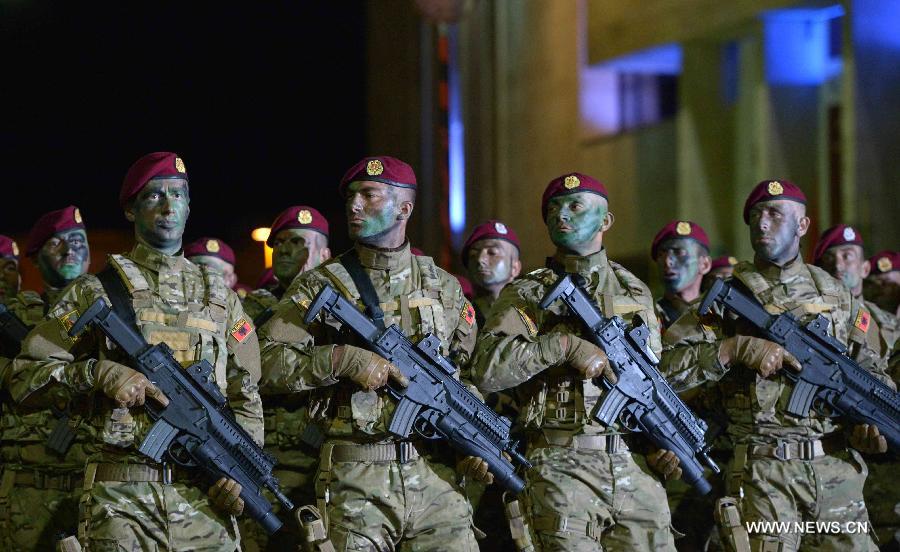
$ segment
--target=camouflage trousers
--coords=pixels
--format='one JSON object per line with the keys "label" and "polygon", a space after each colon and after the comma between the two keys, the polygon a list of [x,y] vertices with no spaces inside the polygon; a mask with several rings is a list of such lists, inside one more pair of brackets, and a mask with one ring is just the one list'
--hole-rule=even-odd
{"label": "camouflage trousers", "polygon": [[81,497],[80,512],[79,539],[86,552],[229,551],[239,550],[239,539],[235,520],[212,509],[207,499],[205,490],[177,482],[170,484],[150,482],[94,482]]}
{"label": "camouflage trousers", "polygon": [[[770,458],[749,458],[743,471],[741,510],[742,519],[749,532],[751,550],[775,550],[782,552],[803,550],[830,551],[873,551],[877,549],[871,537],[859,529],[869,522],[863,495],[863,487],[868,470],[859,453],[851,449],[810,460],[781,460]],[[763,521],[787,522],[786,526],[761,528],[752,524]],[[803,522],[820,522],[822,529],[802,533],[806,525],[796,526]]]}
{"label": "camouflage trousers", "polygon": [[448,466],[422,457],[403,463],[397,461],[375,462],[330,462],[330,448],[327,444],[323,449],[322,460],[317,477],[318,481],[326,481],[328,536],[337,551],[421,551],[452,550],[456,552],[479,551],[472,529],[472,509],[456,479],[456,472]]}
{"label": "camouflage trousers", "polygon": [[872,525],[882,548],[900,549],[900,493],[900,486],[895,479],[900,471],[900,463],[895,460],[883,460],[879,458],[874,462],[868,462],[869,472],[864,489],[865,502]]}
{"label": "camouflage trousers", "polygon": [[76,534],[78,522],[78,498],[81,492],[80,487],[74,490],[40,489],[28,486],[15,485],[15,471],[5,468],[0,484],[0,549],[10,551],[17,550],[53,550],[59,538]]}
{"label": "camouflage trousers", "polygon": [[[288,496],[296,506],[315,504],[314,481],[315,472],[319,459],[301,450],[266,449],[268,452],[272,453],[278,462],[274,473],[279,481],[282,492]],[[240,517],[239,522],[243,552],[261,552],[265,550],[280,550],[295,549],[301,538],[296,520],[288,512],[281,512],[281,505],[267,489],[263,493],[273,506],[273,510],[280,518],[284,525],[276,534],[269,536],[259,523],[246,516]]]}
{"label": "camouflage trousers", "polygon": [[527,485],[525,493],[527,523],[532,533],[532,541],[539,550],[547,551],[652,550],[674,550],[674,540],[665,491],[658,479],[650,472],[643,458],[626,450],[614,453],[554,446],[531,449],[528,456],[534,467],[527,472]]}

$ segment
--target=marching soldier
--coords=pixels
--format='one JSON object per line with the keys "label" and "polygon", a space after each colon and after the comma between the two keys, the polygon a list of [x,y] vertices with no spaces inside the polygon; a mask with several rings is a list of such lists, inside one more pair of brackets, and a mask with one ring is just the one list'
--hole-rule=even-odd
{"label": "marching soldier", "polygon": [[702,279],[710,270],[709,241],[705,230],[698,224],[688,221],[671,221],[658,232],[653,241],[650,255],[657,264],[665,288],[664,296],[655,303],[656,311],[663,331],[700,299],[700,287]]}
{"label": "marching soldier", "polygon": [[869,300],[876,304],[885,311],[900,317],[900,252],[886,250],[877,253],[869,259],[871,270],[869,275],[864,281],[864,288],[863,295]]}

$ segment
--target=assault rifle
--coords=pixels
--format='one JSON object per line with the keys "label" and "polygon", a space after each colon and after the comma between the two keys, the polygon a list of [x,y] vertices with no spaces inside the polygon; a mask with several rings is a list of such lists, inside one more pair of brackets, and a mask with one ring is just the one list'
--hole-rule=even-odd
{"label": "assault rifle", "polygon": [[814,406],[823,413],[843,416],[853,424],[868,424],[877,426],[893,451],[900,451],[900,395],[848,357],[846,346],[828,334],[829,323],[821,314],[803,327],[791,313],[771,314],[752,296],[730,282],[716,280],[703,299],[698,312],[703,316],[716,303],[734,313],[754,326],[764,338],[780,345],[800,362],[802,369],[798,372],[786,368],[782,373],[795,384],[786,409],[788,413],[800,417],[807,417]]}
{"label": "assault rifle", "polygon": [[465,455],[477,456],[485,460],[498,483],[509,490],[517,493],[524,489],[524,481],[516,475],[514,464],[503,456],[504,452],[521,465],[530,468],[531,464],[517,449],[518,442],[510,438],[511,421],[496,413],[454,377],[458,370],[452,362],[440,354],[440,341],[431,333],[414,345],[395,324],[383,330],[330,286],[326,284],[309,306],[304,320],[309,325],[322,310],[330,314],[360,337],[369,349],[391,362],[410,380],[408,388],[389,383],[386,390],[399,402],[388,431],[402,439],[408,438],[414,430],[426,439],[444,438],[455,449]]}
{"label": "assault rifle", "polygon": [[620,317],[605,318],[597,309],[584,289],[574,281],[572,275],[566,275],[558,281],[540,302],[540,308],[546,309],[559,298],[586,327],[589,341],[603,350],[619,380],[613,385],[600,376],[595,383],[607,390],[591,414],[594,419],[608,427],[618,419],[628,430],[643,433],[656,448],[673,451],[679,459],[685,481],[694,486],[702,495],[710,492],[711,486],[704,476],[703,463],[716,473],[720,471],[717,465],[708,455],[710,447],[705,441],[706,424],[682,401],[656,368],[659,361],[649,345],[649,331],[638,316],[630,329]]}
{"label": "assault rifle", "polygon": [[136,329],[124,322],[101,298],[96,301],[82,314],[69,331],[70,336],[78,335],[89,323],[98,328],[132,359],[132,367],[145,376],[164,393],[170,402],[164,407],[148,400],[144,406],[154,424],[137,450],[159,463],[165,454],[178,465],[201,470],[211,483],[222,477],[233,479],[243,487],[240,496],[244,502],[246,512],[272,534],[283,524],[272,511],[272,506],[262,494],[262,487],[268,488],[287,510],[293,510],[293,503],[280,491],[278,481],[273,474],[275,460],[260,447],[236,420],[212,375],[213,366],[206,359],[185,368],[175,359],[169,346],[164,343],[150,345]]}

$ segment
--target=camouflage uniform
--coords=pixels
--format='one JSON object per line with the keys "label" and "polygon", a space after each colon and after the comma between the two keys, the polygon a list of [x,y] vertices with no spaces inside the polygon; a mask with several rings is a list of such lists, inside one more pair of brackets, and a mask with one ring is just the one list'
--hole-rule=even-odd
{"label": "camouflage uniform", "polygon": [[693,307],[699,304],[700,297],[690,303],[686,302],[676,295],[674,298],[663,297],[654,303],[654,310],[659,321],[662,333],[670,326],[682,315]]}
{"label": "camouflage uniform", "polygon": [[274,294],[270,291],[261,287],[248,293],[242,300],[242,305],[245,313],[250,319],[255,320],[269,308],[274,308],[279,301],[279,297]]}
{"label": "camouflage uniform", "polygon": [[[602,548],[637,550],[670,549],[674,547],[665,492],[657,477],[649,471],[642,456],[632,453],[623,441],[619,426],[603,427],[588,416],[604,391],[589,380],[581,380],[565,362],[560,340],[542,338],[561,333],[578,335],[582,330],[580,321],[569,315],[559,301],[544,311],[537,305],[559,276],[551,269],[537,269],[504,288],[479,339],[473,364],[473,378],[484,392],[513,388],[521,410],[520,419],[528,438],[527,456],[535,466],[527,474],[521,519],[512,521],[518,546],[525,549],[528,540],[539,550],[598,550]],[[579,274],[587,280],[587,290],[607,316],[618,315],[628,320],[638,314],[649,324],[651,348],[658,353],[661,347],[658,324],[653,311],[653,300],[646,285],[621,266],[608,260],[605,249],[588,257],[562,256],[555,260],[566,272]]]}
{"label": "camouflage uniform", "polygon": [[[327,429],[316,479],[317,503],[327,518],[329,537],[337,550],[477,550],[471,527],[471,509],[451,467],[439,456],[450,449],[438,443],[439,453],[432,457],[419,439],[401,442],[386,431],[396,406],[384,391],[366,392],[352,381],[333,378],[332,359],[333,344],[346,342],[346,337],[337,331],[339,324],[331,319],[306,326],[302,321],[307,305],[325,284],[330,284],[350,300],[359,302],[359,293],[339,257],[295,278],[274,316],[261,330],[264,385],[269,393],[293,393],[312,390],[309,409],[311,421]],[[408,244],[398,250],[386,251],[355,245],[363,269],[371,279],[385,314],[385,325],[397,323],[413,341],[432,331],[442,341],[442,354],[450,355],[460,367],[466,365],[474,343],[476,328],[473,310],[464,298],[456,278],[436,267],[429,257],[411,255]]]}
{"label": "camouflage uniform", "polygon": [[[726,475],[726,486],[729,496],[742,496],[741,506],[743,521],[809,521],[866,522],[868,518],[862,492],[868,469],[859,452],[848,448],[839,423],[813,412],[809,417],[799,418],[786,414],[785,408],[793,387],[787,378],[777,373],[769,378],[762,378],[753,370],[737,365],[725,368],[718,359],[719,341],[723,334],[744,333],[742,321],[725,320],[712,316],[700,321],[693,312],[680,319],[665,335],[666,349],[660,367],[678,392],[711,382],[717,382],[728,421],[728,433],[735,445],[734,457]],[[819,313],[829,319],[831,331],[838,340],[849,345],[852,355],[885,380],[882,361],[872,363],[871,349],[878,349],[877,329],[870,325],[867,332],[852,314],[859,307],[845,288],[820,268],[804,264],[799,257],[781,268],[769,265],[757,267],[747,262],[736,265],[733,277],[743,283],[770,312],[792,311],[804,323]],[[818,534],[802,536],[798,533],[750,533],[751,547],[767,546],[766,550],[824,549],[831,550],[870,550],[875,544],[867,534]]]}
{"label": "camouflage uniform", "polygon": [[[32,331],[15,363],[11,392],[14,400],[21,401],[58,386],[92,400],[92,415],[89,422],[97,437],[85,445],[88,456],[80,505],[79,540],[87,550],[235,550],[239,541],[234,520],[212,509],[207,499],[205,485],[173,466],[153,463],[135,449],[144,438],[152,422],[142,409],[117,408],[105,395],[93,392],[96,358],[128,362],[99,332],[89,331],[73,342],[65,331],[97,298],[107,296],[96,276],[84,275],[71,284],[46,319]],[[179,255],[167,256],[139,243],[129,254],[110,256],[109,261],[130,291],[138,328],[149,343],[167,342],[184,366],[205,358],[214,366],[214,376],[240,422],[260,444],[263,436],[261,405],[257,389],[259,373],[258,344],[253,335],[234,330],[244,326],[246,318],[234,293],[226,288],[221,272],[198,267]]]}
{"label": "camouflage uniform", "polygon": [[[84,444],[90,434],[87,427],[76,414],[84,405],[74,403],[72,395],[58,387],[51,401],[60,413],[67,410],[70,416],[69,425],[76,435],[76,440],[65,455],[58,454],[43,446],[59,420],[50,410],[27,409],[5,402],[0,420],[0,451],[4,469],[0,478],[0,544],[4,550],[52,550],[61,535],[73,535],[77,528],[77,508],[85,459]],[[44,297],[32,291],[22,291],[6,306],[29,327],[36,325],[44,317],[47,306],[45,299],[54,300],[60,293],[47,293]],[[0,359],[3,382],[12,374],[12,359]]]}

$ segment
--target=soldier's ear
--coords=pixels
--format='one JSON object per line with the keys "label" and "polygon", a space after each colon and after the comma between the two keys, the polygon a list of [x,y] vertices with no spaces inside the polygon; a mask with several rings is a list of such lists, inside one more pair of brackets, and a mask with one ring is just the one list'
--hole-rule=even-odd
{"label": "soldier's ear", "polygon": [[518,277],[521,272],[522,265],[520,260],[517,258],[511,263],[511,277],[514,278]]}
{"label": "soldier's ear", "polygon": [[704,275],[710,272],[711,268],[711,258],[707,255],[700,255],[698,264],[699,270],[699,274]]}
{"label": "soldier's ear", "polygon": [[331,259],[332,255],[330,248],[326,247],[321,250],[321,256],[320,261],[323,262],[328,260]]}
{"label": "soldier's ear", "polygon": [[414,209],[414,205],[412,201],[405,200],[400,203],[398,215],[397,216],[398,220],[405,220],[410,218],[412,213]]}
{"label": "soldier's ear", "polygon": [[614,223],[615,218],[613,213],[610,211],[605,215],[601,229],[601,232],[606,232]]}
{"label": "soldier's ear", "polygon": [[804,214],[803,216],[799,217],[798,224],[798,236],[803,237],[808,232],[811,221],[809,217]]}
{"label": "soldier's ear", "polygon": [[871,264],[869,260],[867,260],[862,263],[862,273],[861,275],[863,279],[867,278],[870,274],[871,270]]}
{"label": "soldier's ear", "polygon": [[129,203],[125,208],[124,213],[126,218],[129,222],[133,222],[135,221],[135,217],[133,207],[133,203]]}

